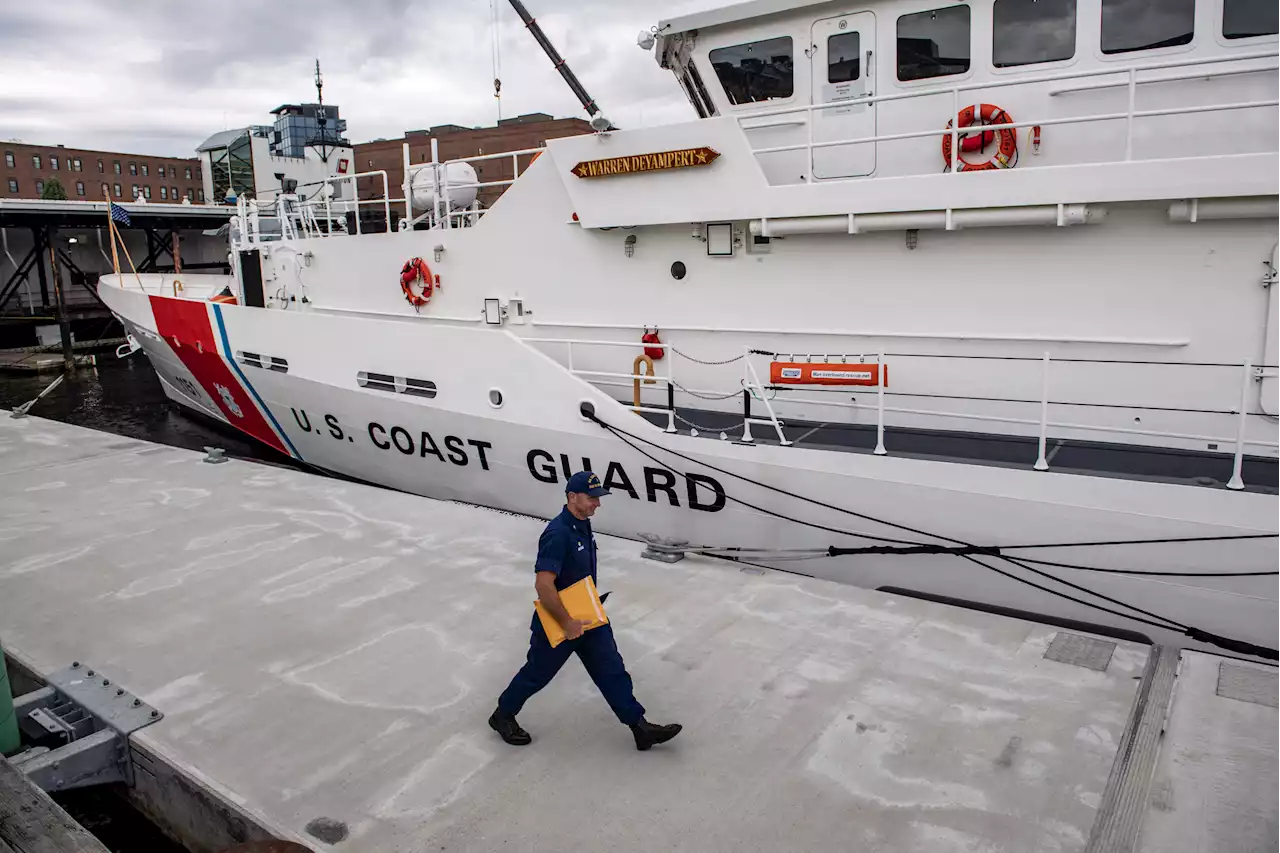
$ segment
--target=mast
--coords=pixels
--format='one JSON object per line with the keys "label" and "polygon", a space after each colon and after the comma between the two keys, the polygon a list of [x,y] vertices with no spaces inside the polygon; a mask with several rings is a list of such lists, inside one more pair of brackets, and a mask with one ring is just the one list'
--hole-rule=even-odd
{"label": "mast", "polygon": [[318,132],[317,138],[310,141],[308,145],[316,149],[321,161],[327,163],[329,155],[337,146],[331,143],[327,131],[327,117],[323,102],[323,81],[318,58],[316,59],[314,80],[317,91],[318,106],[317,110]]}
{"label": "mast", "polygon": [[592,126],[598,130],[609,130],[611,125],[601,112],[595,101],[591,98],[565,61],[558,53],[534,18],[527,11],[521,0],[510,0],[511,4],[527,28],[542,48],[573,93],[578,99],[592,120]]}

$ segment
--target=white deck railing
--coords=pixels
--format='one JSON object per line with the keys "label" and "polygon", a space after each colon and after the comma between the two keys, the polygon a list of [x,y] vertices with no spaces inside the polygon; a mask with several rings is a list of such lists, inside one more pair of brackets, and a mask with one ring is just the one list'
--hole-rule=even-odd
{"label": "white deck railing", "polygon": [[[1067,431],[1093,432],[1122,437],[1128,435],[1218,444],[1232,448],[1232,475],[1225,487],[1234,490],[1243,489],[1242,468],[1246,447],[1277,448],[1280,442],[1246,437],[1249,416],[1268,416],[1265,411],[1252,411],[1251,391],[1255,383],[1278,376],[1276,365],[1257,366],[1249,359],[1237,365],[1065,358],[1053,359],[1048,352],[1039,357],[1009,357],[1005,360],[1039,363],[1039,399],[997,399],[957,394],[956,401],[1035,405],[1037,417],[1031,418],[888,405],[887,396],[921,396],[907,392],[886,392],[886,382],[861,389],[875,394],[876,456],[891,453],[886,443],[886,413],[978,422],[1036,427],[1037,453],[1031,467],[1039,471],[1049,470],[1052,455],[1046,452],[1052,434]],[[1211,368],[1237,371],[1240,387],[1239,404],[1228,412],[1173,408],[1191,413],[1231,414],[1237,423],[1234,435],[1216,436],[1050,419],[1053,408],[1085,406],[1118,410],[1152,408],[1144,405],[1056,400],[1051,397],[1051,371],[1075,363]],[[879,377],[885,377],[884,368],[894,358],[963,359],[967,356],[894,354],[881,352],[869,355],[778,354],[744,349],[742,355],[716,364],[725,365],[743,360],[740,388],[729,391],[685,387],[673,381],[670,361],[665,375],[650,376],[637,371],[631,374],[582,368],[575,364],[573,347],[620,347],[634,350],[638,346],[659,346],[669,353],[676,352],[676,345],[581,339],[521,337],[522,342],[565,346],[566,369],[597,387],[632,388],[637,380],[655,380],[667,384],[667,407],[629,405],[634,411],[661,415],[667,418],[666,432],[676,432],[675,420],[679,418],[675,398],[679,395],[694,399],[726,399],[742,394],[741,426],[743,442],[752,442],[751,424],[773,426],[782,446],[794,444],[785,436],[786,415],[779,415],[766,391],[850,393],[851,386],[780,386],[762,383],[751,360],[754,355],[787,360],[853,359],[880,365]],[[820,397],[788,395],[785,402],[862,411],[869,409],[869,405]],[[766,406],[767,419],[752,414],[752,399]],[[714,410],[733,416],[733,410]]]}
{"label": "white deck railing", "polygon": [[[814,151],[852,145],[900,141],[951,135],[951,150],[959,157],[959,136],[972,131],[958,127],[962,93],[1001,88],[1121,76],[1125,79],[1049,89],[1048,97],[1115,88],[1128,88],[1126,110],[1069,117],[1050,117],[981,126],[981,132],[1114,121],[1125,121],[1124,162],[1133,160],[1134,122],[1146,118],[1236,111],[1280,106],[1280,101],[1274,98],[1141,110],[1136,109],[1136,89],[1140,85],[1223,78],[1276,71],[1280,66],[1275,50],[1246,53],[983,81],[820,103],[754,111],[735,116],[741,130],[805,125],[808,138],[803,142],[751,149],[756,156],[789,152],[806,152],[805,182],[832,182],[869,179],[865,175],[822,179],[814,177]],[[432,228],[450,229],[473,223],[486,212],[475,205],[453,210],[448,201],[451,191],[460,185],[450,181],[448,167],[453,164],[512,160],[512,178],[467,182],[464,187],[480,189],[511,186],[520,176],[520,157],[535,157],[546,149],[541,147],[439,160],[438,139],[431,139],[431,162],[411,164],[408,143],[403,144],[404,181],[402,198],[390,198],[386,171],[378,170],[348,175],[334,175],[314,184],[321,185],[378,176],[382,178],[382,199],[349,200],[311,199],[297,205],[318,220],[321,207],[330,223],[334,212],[356,209],[356,234],[362,233],[358,209],[364,205],[382,205],[387,228],[394,231],[390,205],[405,205],[405,218],[399,223],[402,231],[425,219]],[[814,142],[814,114],[829,110],[948,95],[952,98],[951,130],[938,128]],[[422,171],[431,170],[432,208],[414,217],[413,180]],[[1141,77],[1152,72],[1256,61],[1266,64]],[[312,237],[305,215],[300,237]],[[328,236],[329,230],[316,227],[314,236]],[[250,238],[255,242],[262,237],[255,230]],[[241,234],[250,234],[247,220]]]}
{"label": "white deck railing", "polygon": [[[765,118],[802,115],[794,123],[807,125],[807,142],[753,149],[756,155],[798,151],[806,151],[806,180],[813,183],[813,151],[825,148],[951,135],[951,149],[958,159],[960,136],[971,131],[959,127],[962,93],[984,90],[1125,74],[1126,82],[1107,83],[1096,88],[1128,87],[1128,100],[1126,111],[1062,118],[1047,118],[980,126],[983,131],[1121,120],[1126,121],[1124,161],[1133,160],[1133,129],[1134,119],[1280,106],[1276,99],[1233,102],[1215,105],[1139,110],[1135,108],[1136,88],[1139,84],[1156,83],[1177,79],[1199,79],[1277,70],[1277,53],[1271,51],[1169,61],[1158,63],[969,83],[886,95],[861,97],[831,102],[750,112],[737,117],[738,125],[745,130],[775,125],[769,124],[743,124]],[[951,130],[934,129],[819,142],[813,140],[813,114],[821,111],[950,94],[952,99]],[[1244,69],[1230,69],[1139,81],[1138,75],[1149,71],[1268,59],[1268,65]],[[1051,96],[1094,87],[1050,90]],[[865,180],[858,177],[820,179],[825,183],[842,180]]]}
{"label": "white deck railing", "polygon": [[[511,159],[513,177],[509,179],[471,182],[459,186],[478,190],[489,187],[510,186],[520,175],[519,157],[524,156],[537,157],[545,148],[528,148],[494,154],[470,156],[444,161],[439,160],[438,140],[431,138],[431,161],[415,165],[411,164],[408,142],[404,143],[402,151],[405,179],[402,186],[406,208],[406,222],[411,226],[426,217],[434,227],[453,228],[452,219],[472,217],[472,223],[485,212],[475,206],[451,211],[449,202],[451,187],[448,171],[448,165],[460,163],[471,163]],[[432,209],[415,219],[412,213],[413,182],[416,175],[427,170],[431,171],[433,202]]]}

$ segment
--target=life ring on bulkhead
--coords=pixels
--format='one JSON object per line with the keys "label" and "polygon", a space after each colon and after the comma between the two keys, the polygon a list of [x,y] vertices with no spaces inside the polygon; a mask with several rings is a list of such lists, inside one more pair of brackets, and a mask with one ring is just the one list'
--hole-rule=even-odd
{"label": "life ring on bulkhead", "polygon": [[[431,298],[435,287],[439,286],[439,276],[433,276],[426,262],[421,257],[415,257],[406,262],[402,268],[400,280],[403,293],[406,299],[416,310],[427,304]],[[413,287],[420,283],[420,293],[415,293]]]}
{"label": "life ring on bulkhead", "polygon": [[[998,137],[997,153],[985,162],[971,163],[964,160],[962,156],[958,158],[957,171],[978,171],[1011,168],[1017,164],[1017,134],[1015,128],[1003,128],[995,131],[987,130],[958,134],[960,153],[980,151]],[[958,128],[967,128],[977,126],[1010,124],[1014,121],[1004,109],[992,104],[984,104],[967,106],[959,114]],[[949,131],[942,138],[942,152],[946,170],[950,171],[952,167],[951,135]],[[948,120],[946,127],[950,132],[954,120]]]}

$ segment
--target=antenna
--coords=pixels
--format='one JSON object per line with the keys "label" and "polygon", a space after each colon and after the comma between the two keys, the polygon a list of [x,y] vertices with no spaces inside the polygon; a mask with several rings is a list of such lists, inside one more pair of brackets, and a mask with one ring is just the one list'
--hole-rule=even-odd
{"label": "antenna", "polygon": [[327,128],[328,121],[327,113],[323,100],[323,78],[318,57],[315,63],[314,81],[317,92],[317,114],[318,132],[316,137],[308,141],[307,145],[316,149],[321,161],[327,163],[330,155],[344,141],[335,135],[331,137]]}

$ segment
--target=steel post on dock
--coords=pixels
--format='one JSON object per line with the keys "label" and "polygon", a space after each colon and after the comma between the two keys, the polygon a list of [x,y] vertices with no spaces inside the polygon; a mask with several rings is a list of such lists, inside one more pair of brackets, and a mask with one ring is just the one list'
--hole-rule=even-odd
{"label": "steel post on dock", "polygon": [[49,306],[48,281],[42,258],[38,253],[49,245],[48,232],[45,228],[34,226],[31,230],[33,240],[37,253],[35,261],[41,293],[41,306],[43,311],[47,312]]}
{"label": "steel post on dock", "polygon": [[73,371],[76,365],[73,351],[70,327],[67,313],[65,295],[57,262],[56,252],[53,241],[53,231],[47,232],[50,269],[53,281],[57,306],[57,311],[64,362],[64,370],[68,372]]}

